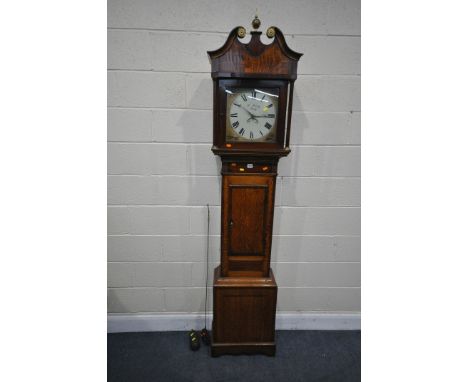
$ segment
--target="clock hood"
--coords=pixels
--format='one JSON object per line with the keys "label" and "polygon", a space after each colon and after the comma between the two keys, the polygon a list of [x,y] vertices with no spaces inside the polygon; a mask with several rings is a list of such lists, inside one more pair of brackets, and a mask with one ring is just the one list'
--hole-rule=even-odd
{"label": "clock hood", "polygon": [[272,44],[264,44],[260,38],[262,32],[258,31],[254,31],[250,32],[251,38],[249,42],[244,44],[241,40],[245,34],[245,29],[239,25],[231,31],[224,45],[218,49],[208,52],[212,67],[212,78],[218,78],[222,77],[229,78],[267,78],[274,74],[276,78],[282,78],[292,80],[297,79],[297,63],[302,54],[294,51],[288,47],[283,34],[279,28],[275,27],[268,28],[267,36],[273,39]]}

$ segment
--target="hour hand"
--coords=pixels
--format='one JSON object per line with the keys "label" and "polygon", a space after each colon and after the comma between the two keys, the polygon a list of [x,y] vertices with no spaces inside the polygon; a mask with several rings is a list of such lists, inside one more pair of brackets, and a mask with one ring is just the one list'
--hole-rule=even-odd
{"label": "hour hand", "polygon": [[243,106],[240,107],[245,110],[250,116],[247,120],[248,123],[250,120],[254,120],[256,124],[257,122],[258,124],[258,121],[254,115],[248,110]]}
{"label": "hour hand", "polygon": [[243,106],[240,107],[245,110],[250,116],[251,118],[255,119],[255,117],[248,109]]}
{"label": "hour hand", "polygon": [[255,115],[253,116],[256,118],[275,118],[275,114],[273,113],[269,113],[271,114],[257,115],[259,116]]}

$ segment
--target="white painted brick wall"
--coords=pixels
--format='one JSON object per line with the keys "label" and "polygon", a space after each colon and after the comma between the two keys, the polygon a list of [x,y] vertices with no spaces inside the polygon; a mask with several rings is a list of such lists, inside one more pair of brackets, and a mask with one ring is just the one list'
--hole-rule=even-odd
{"label": "white painted brick wall", "polygon": [[[212,127],[212,86],[209,61],[205,51],[220,47],[231,29],[238,25],[248,26],[257,7],[263,29],[274,24],[282,29],[291,48],[305,54],[299,64],[299,74],[295,89],[291,137],[292,153],[280,161],[276,195],[272,263],[279,285],[278,311],[360,312],[360,0],[305,0],[260,2],[255,0],[178,2],[170,0],[111,0],[108,5],[108,258],[108,312],[113,313],[202,312],[204,308],[204,283],[206,240],[206,203],[211,204],[210,249],[210,284],[214,267],[219,264],[220,230],[220,160],[211,153]],[[208,309],[212,306],[210,291]]]}

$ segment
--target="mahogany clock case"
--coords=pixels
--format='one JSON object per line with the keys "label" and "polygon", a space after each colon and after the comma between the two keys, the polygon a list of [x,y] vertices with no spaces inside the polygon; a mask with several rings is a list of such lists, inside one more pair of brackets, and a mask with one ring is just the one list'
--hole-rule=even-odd
{"label": "mahogany clock case", "polygon": [[[245,34],[244,27],[237,27],[231,31],[225,43],[220,49],[208,52],[212,65],[213,93],[213,153],[220,156],[222,161],[221,232],[221,265],[215,269],[213,288],[213,326],[212,355],[252,353],[275,354],[275,324],[277,293],[277,286],[270,264],[275,192],[278,159],[290,153],[289,144],[293,88],[297,73],[297,63],[301,55],[288,47],[280,30],[275,27],[269,27],[267,35],[275,38],[271,44],[264,44],[260,39],[261,32],[252,31],[250,41],[244,45],[240,40]],[[259,118],[270,118],[263,107],[259,107],[255,91],[265,92],[275,99],[275,130],[263,131],[270,139],[256,138],[251,124],[248,137],[238,136],[232,139],[237,130],[230,131],[231,139],[227,139],[226,128],[235,128],[232,124],[239,120],[248,127],[247,123],[260,123]],[[250,90],[253,98],[245,103],[243,119],[232,115],[237,113],[228,111],[228,94],[242,94]],[[234,122],[230,122],[230,117],[234,117]]]}
{"label": "mahogany clock case", "polygon": [[[287,46],[284,36],[280,29],[276,27],[270,27],[269,31],[273,31],[273,41],[269,44],[264,44],[260,38],[262,31],[251,31],[251,40],[247,43],[243,43],[239,37],[239,30],[246,30],[242,27],[236,27],[230,33],[224,45],[219,49],[207,52],[211,62],[213,85],[213,144],[212,151],[217,155],[243,156],[247,155],[256,156],[270,156],[281,157],[289,154],[289,140],[294,82],[297,77],[297,64],[302,54],[295,52]],[[276,120],[276,142],[226,142],[226,108],[227,104],[226,89],[237,88],[257,89],[278,94],[278,106]]]}
{"label": "mahogany clock case", "polygon": [[[269,169],[273,166],[259,165],[255,162],[251,163],[231,162],[224,166],[228,168],[223,173],[222,190],[221,237],[221,275],[225,277],[231,276],[258,277],[267,277],[269,273],[273,222],[276,174],[268,173],[262,173],[263,169]],[[243,169],[243,172],[237,172]]]}
{"label": "mahogany clock case", "polygon": [[214,306],[213,335],[213,341],[211,351],[212,356],[218,356],[224,354],[262,354],[273,356],[276,350],[275,337],[275,321],[277,286],[271,268],[268,277],[261,278],[231,277],[220,277],[220,267],[216,267],[214,277],[215,286],[213,302]]}
{"label": "mahogany clock case", "polygon": [[283,80],[264,80],[242,79],[219,79],[215,85],[215,91],[214,98],[218,101],[214,113],[216,120],[213,127],[213,143],[215,148],[225,147],[228,142],[226,138],[226,130],[228,122],[226,117],[227,111],[227,91],[239,89],[256,89],[268,93],[278,95],[278,105],[276,119],[276,137],[275,142],[236,142],[228,141],[231,145],[230,149],[231,153],[237,149],[245,150],[262,151],[280,150],[284,147],[285,139],[285,135],[287,99],[288,82]]}

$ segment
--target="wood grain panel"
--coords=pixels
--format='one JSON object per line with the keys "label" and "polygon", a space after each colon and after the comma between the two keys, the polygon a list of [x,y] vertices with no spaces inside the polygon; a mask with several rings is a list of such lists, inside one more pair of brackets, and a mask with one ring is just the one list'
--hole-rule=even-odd
{"label": "wood grain panel", "polygon": [[230,196],[230,234],[230,255],[264,255],[264,242],[265,220],[267,209],[268,193],[268,187],[265,185],[231,185],[229,185]]}
{"label": "wood grain panel", "polygon": [[260,352],[271,355],[275,353],[275,322],[277,291],[277,286],[270,268],[269,276],[265,278],[228,277],[224,278],[220,276],[220,268],[215,269],[214,284],[214,306],[213,339],[212,355],[229,354],[252,353]]}
{"label": "wood grain panel", "polygon": [[[269,271],[274,205],[274,198],[276,178],[276,174],[249,174],[247,175],[223,175],[222,204],[221,260],[223,276],[233,275],[258,276],[267,276]],[[238,258],[231,262],[229,257],[239,257],[246,256],[243,261]],[[249,272],[248,262],[252,262],[252,267]],[[261,258],[261,264],[258,263]]]}

